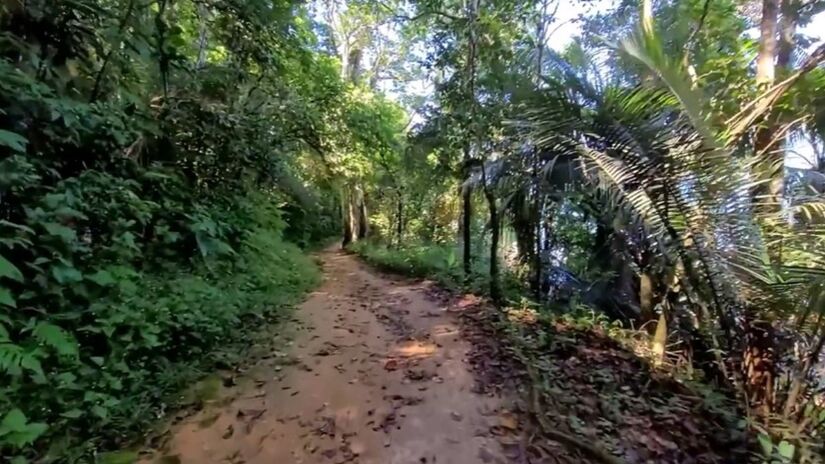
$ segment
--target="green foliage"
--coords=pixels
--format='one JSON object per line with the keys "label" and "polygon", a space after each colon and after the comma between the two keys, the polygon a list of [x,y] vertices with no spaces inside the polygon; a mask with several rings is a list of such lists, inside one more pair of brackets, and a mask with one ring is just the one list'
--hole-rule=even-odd
{"label": "green foliage", "polygon": [[435,278],[441,282],[450,286],[457,286],[461,279],[460,261],[457,257],[458,251],[455,246],[437,245],[406,245],[400,248],[390,248],[384,245],[368,241],[360,241],[351,245],[350,249],[361,256],[369,263],[386,270],[410,276]]}
{"label": "green foliage", "polygon": [[[271,199],[259,197],[238,202],[238,207],[251,214],[237,214],[239,223],[227,224],[212,220],[217,228],[245,227],[246,231],[231,255],[207,255],[206,260],[187,269],[174,266],[148,272],[123,262],[100,267],[92,274],[61,264],[50,286],[52,295],[64,295],[67,299],[59,312],[54,305],[48,314],[39,312],[17,313],[4,317],[0,355],[5,380],[0,408],[11,411],[0,430],[0,440],[6,453],[23,451],[39,437],[52,445],[47,452],[51,457],[79,456],[92,450],[126,440],[156,419],[166,409],[176,404],[173,395],[217,359],[216,350],[229,350],[248,336],[246,332],[267,322],[277,320],[283,309],[316,283],[319,275],[313,263],[295,246],[284,241],[281,234],[284,225]],[[87,285],[83,300],[76,289]]]}
{"label": "green foliage", "polygon": [[9,411],[0,423],[0,438],[11,447],[19,449],[31,444],[47,430],[48,426],[43,423],[29,423],[24,413],[19,409],[16,408]]}
{"label": "green foliage", "polygon": [[[461,264],[459,247],[455,244],[434,244],[430,243],[406,244],[399,247],[391,247],[374,240],[367,240],[351,244],[348,249],[362,257],[366,261],[378,268],[408,276],[432,279],[449,288],[469,291],[479,294],[486,294],[489,288],[489,277],[487,273],[489,262],[485,259],[476,260],[469,278],[465,280]],[[525,288],[515,274],[508,271],[502,277],[504,296],[510,300],[517,300],[525,296]]]}
{"label": "green foliage", "polygon": [[354,171],[359,178],[371,178],[368,156],[394,157],[401,148],[402,110],[374,93],[342,82],[335,61],[318,50],[311,19],[304,5],[289,0],[207,1],[84,0],[56,2],[38,0],[0,4],[0,282],[0,417],[6,417],[0,432],[0,459],[78,460],[124,442],[175,405],[174,394],[221,355],[220,350],[238,350],[247,330],[276,319],[281,311],[316,282],[317,270],[296,245],[308,248],[340,230],[340,177]]}

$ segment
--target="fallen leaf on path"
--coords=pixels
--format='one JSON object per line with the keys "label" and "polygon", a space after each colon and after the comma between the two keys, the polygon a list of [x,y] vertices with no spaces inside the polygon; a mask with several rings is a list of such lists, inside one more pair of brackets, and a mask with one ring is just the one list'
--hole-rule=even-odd
{"label": "fallen leaf on path", "polygon": [[518,430],[518,420],[515,415],[509,412],[505,412],[499,415],[499,425],[504,428],[511,430]]}
{"label": "fallen leaf on path", "polygon": [[397,370],[399,366],[398,365],[398,361],[393,359],[387,361],[384,365],[384,369],[391,371]]}
{"label": "fallen leaf on path", "polygon": [[329,436],[334,437],[336,432],[336,425],[334,417],[322,417],[321,420],[322,424],[319,426],[315,430],[318,435],[325,435]]}
{"label": "fallen leaf on path", "polygon": [[266,409],[257,410],[255,409],[242,409],[238,411],[237,416],[239,418],[244,418],[247,420],[245,428],[246,433],[249,434],[251,431],[256,421],[261,418],[266,411]]}

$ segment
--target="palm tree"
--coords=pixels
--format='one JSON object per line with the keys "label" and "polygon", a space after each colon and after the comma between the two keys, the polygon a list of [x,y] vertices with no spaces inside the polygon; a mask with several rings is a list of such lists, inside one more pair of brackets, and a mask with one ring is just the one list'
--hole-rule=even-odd
{"label": "palm tree", "polygon": [[[813,369],[820,360],[825,340],[825,266],[824,229],[815,221],[788,222],[789,213],[821,217],[825,209],[825,196],[812,194],[804,202],[781,209],[771,195],[751,195],[765,179],[750,137],[778,100],[818,62],[817,50],[796,73],[766,90],[729,121],[710,112],[706,98],[691,82],[681,64],[667,58],[652,27],[647,27],[615,48],[645,66],[652,78],[635,87],[593,85],[583,74],[555,58],[555,71],[512,123],[514,130],[526,134],[524,141],[543,154],[541,171],[547,179],[556,169],[551,160],[564,159],[576,166],[577,177],[569,180],[590,201],[597,202],[602,213],[601,223],[622,239],[614,250],[624,255],[637,278],[639,312],[658,309],[661,321],[676,321],[697,346],[712,346],[718,372],[741,393],[742,400],[767,424],[780,419],[805,425],[794,430],[800,433],[824,425],[801,417],[813,407],[810,400],[820,387],[812,381]],[[511,203],[519,208],[534,192],[529,175],[521,173],[519,201]]]}

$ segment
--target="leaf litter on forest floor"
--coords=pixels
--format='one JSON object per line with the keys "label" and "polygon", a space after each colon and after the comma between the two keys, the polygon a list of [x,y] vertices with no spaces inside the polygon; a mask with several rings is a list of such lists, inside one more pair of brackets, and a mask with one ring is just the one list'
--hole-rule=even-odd
{"label": "leaf litter on forest floor", "polygon": [[503,389],[522,391],[522,398],[528,398],[531,390],[537,393],[537,408],[524,403],[519,411],[502,413],[496,430],[500,432],[518,427],[518,416],[538,418],[559,438],[565,437],[568,445],[578,442],[572,449],[548,451],[545,445],[534,441],[543,435],[538,429],[532,442],[523,448],[536,459],[528,462],[583,462],[587,460],[579,453],[584,449],[588,457],[609,460],[613,455],[628,463],[656,462],[661,463],[719,463],[742,458],[746,451],[742,436],[725,423],[726,418],[702,403],[700,393],[687,394],[688,386],[653,371],[645,361],[626,349],[597,328],[583,329],[562,323],[541,323],[535,318],[519,317],[509,320],[480,300],[470,303],[465,299],[434,288],[434,298],[458,301],[464,334],[474,345],[468,359],[477,378],[479,391],[499,391]]}

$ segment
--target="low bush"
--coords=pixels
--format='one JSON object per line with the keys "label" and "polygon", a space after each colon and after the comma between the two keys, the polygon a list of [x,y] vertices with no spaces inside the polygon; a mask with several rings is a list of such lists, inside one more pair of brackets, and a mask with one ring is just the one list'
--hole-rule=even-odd
{"label": "low bush", "polygon": [[360,241],[350,244],[348,248],[376,267],[389,271],[415,277],[426,277],[435,279],[448,286],[453,287],[460,285],[462,274],[460,256],[453,246],[434,244],[430,245],[418,244],[392,248],[375,241]]}
{"label": "low bush", "polygon": [[[281,238],[285,226],[272,199],[263,195],[233,200],[234,207],[210,208],[195,205],[170,221],[174,208],[161,210],[139,196],[128,182],[102,177],[90,185],[83,176],[74,182],[85,187],[74,191],[69,187],[46,195],[28,212],[26,224],[5,224],[4,254],[13,258],[0,260],[7,309],[0,319],[0,412],[0,461],[22,463],[31,458],[42,458],[45,462],[86,460],[97,451],[122,444],[176,405],[176,393],[186,384],[214,367],[218,361],[245,345],[238,343],[254,328],[277,320],[282,311],[318,281],[318,269],[302,250]],[[120,214],[110,216],[109,228],[86,225],[105,217],[100,210],[128,198],[131,209],[118,204]],[[151,234],[142,229],[141,238],[154,237],[136,244],[129,231],[154,223]],[[190,259],[166,260],[163,252],[172,250]],[[94,198],[83,193],[96,188]],[[191,246],[195,253],[180,253]]]}
{"label": "low bush", "polygon": [[[416,243],[403,245],[399,247],[390,247],[378,241],[368,240],[353,243],[347,247],[373,266],[388,271],[414,277],[434,279],[450,289],[462,289],[478,294],[486,294],[489,289],[489,258],[477,258],[473,260],[470,275],[465,281],[462,267],[461,252],[455,244]],[[505,298],[517,301],[526,295],[526,288],[509,269],[505,269],[502,275],[502,288]]]}

